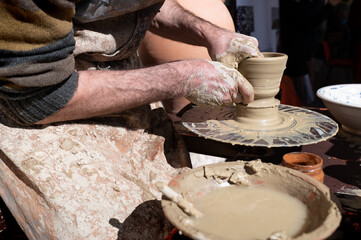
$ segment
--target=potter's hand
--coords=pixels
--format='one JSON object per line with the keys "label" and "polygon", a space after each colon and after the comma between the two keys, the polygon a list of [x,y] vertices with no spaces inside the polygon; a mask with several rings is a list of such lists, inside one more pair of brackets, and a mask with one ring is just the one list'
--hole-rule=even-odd
{"label": "potter's hand", "polygon": [[234,103],[248,103],[254,100],[254,91],[252,86],[236,69],[228,67],[216,61],[200,60],[195,60],[192,64],[192,69],[197,69],[195,73],[191,74],[183,85],[183,90],[187,99],[193,103],[202,106],[210,106],[216,108],[220,108],[223,106],[231,105]]}
{"label": "potter's hand", "polygon": [[212,59],[220,62],[232,68],[238,69],[238,64],[248,57],[264,57],[261,53],[258,48],[258,41],[256,38],[241,34],[228,31],[229,30],[220,30],[216,35],[217,37],[212,39],[209,47],[208,48],[209,53]]}

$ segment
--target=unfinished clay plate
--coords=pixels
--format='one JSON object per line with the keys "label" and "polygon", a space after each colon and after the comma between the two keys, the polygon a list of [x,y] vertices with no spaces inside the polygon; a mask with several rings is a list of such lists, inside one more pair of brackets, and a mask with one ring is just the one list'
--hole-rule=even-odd
{"label": "unfinished clay plate", "polygon": [[[325,239],[333,233],[339,225],[341,220],[341,214],[339,208],[339,204],[330,191],[328,187],[316,180],[298,171],[284,167],[267,163],[263,163],[259,160],[252,161],[242,161],[213,164],[199,167],[183,173],[172,180],[168,185],[191,203],[202,200],[202,197],[220,188],[229,186],[252,187],[261,187],[281,192],[300,200],[307,208],[305,215],[307,219],[303,222],[301,230],[291,239],[306,240]],[[164,197],[161,202],[165,215],[175,227],[179,229],[181,233],[193,239],[212,239],[223,240],[228,239],[221,236],[211,234],[212,230],[200,230],[194,226],[196,219],[186,214],[178,205]],[[272,221],[276,220],[278,216],[271,215]],[[237,227],[238,220],[232,227]],[[236,239],[243,239],[241,235]],[[223,219],[219,219],[220,225]]]}
{"label": "unfinished clay plate", "polygon": [[317,91],[317,96],[322,99],[322,100],[329,111],[335,118],[338,121],[342,124],[342,128],[346,131],[361,135],[361,119],[360,121],[361,113],[361,84],[341,84],[339,85],[335,85],[327,86],[322,88]]}
{"label": "unfinished clay plate", "polygon": [[291,147],[317,143],[325,140],[335,135],[338,130],[338,126],[336,122],[330,118],[319,113],[307,109],[280,104],[278,114],[280,124],[268,129],[257,129],[257,127],[239,123],[234,120],[236,112],[235,107],[227,107],[221,110],[214,110],[209,108],[195,107],[185,112],[181,119],[184,126],[194,133],[205,138],[228,143],[235,145],[239,145],[263,147]]}

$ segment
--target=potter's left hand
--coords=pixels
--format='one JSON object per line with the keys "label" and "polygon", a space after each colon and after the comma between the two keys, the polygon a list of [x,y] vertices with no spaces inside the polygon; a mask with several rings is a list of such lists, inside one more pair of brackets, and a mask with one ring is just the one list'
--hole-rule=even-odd
{"label": "potter's left hand", "polygon": [[242,34],[237,33],[226,30],[220,30],[212,40],[210,45],[208,49],[210,55],[213,60],[218,61],[224,64],[229,67],[233,68],[238,69],[238,64],[247,58],[252,57],[263,57],[262,53],[258,50],[258,41],[256,38]]}

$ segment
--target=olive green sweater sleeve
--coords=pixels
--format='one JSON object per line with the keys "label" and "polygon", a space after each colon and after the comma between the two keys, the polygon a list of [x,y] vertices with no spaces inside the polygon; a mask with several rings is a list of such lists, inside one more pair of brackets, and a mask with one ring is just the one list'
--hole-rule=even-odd
{"label": "olive green sweater sleeve", "polygon": [[72,30],[72,18],[75,13],[75,6],[72,1],[64,0],[0,0],[0,111],[22,124],[34,123],[54,113],[64,107],[73,95],[77,85],[77,75],[74,71],[74,58],[73,53],[75,42]]}

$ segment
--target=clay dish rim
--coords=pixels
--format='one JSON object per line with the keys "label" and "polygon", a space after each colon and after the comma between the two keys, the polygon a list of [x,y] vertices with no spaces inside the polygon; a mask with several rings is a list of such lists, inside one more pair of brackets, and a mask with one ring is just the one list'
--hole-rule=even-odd
{"label": "clay dish rim", "polygon": [[351,88],[355,86],[360,87],[360,91],[361,89],[361,84],[356,84],[352,83],[354,84],[339,84],[326,86],[319,89],[318,89],[316,93],[318,97],[322,100],[347,107],[355,108],[357,109],[361,109],[361,104],[347,103],[342,102],[333,100],[333,99],[323,94],[324,91],[335,87],[351,87]]}
{"label": "clay dish rim", "polygon": [[[273,177],[278,180],[271,180],[273,184],[281,182],[282,178],[276,178],[282,173],[287,173],[284,179],[293,184],[293,180],[299,181],[301,187],[305,189],[303,195],[306,196],[309,194],[306,201],[317,201],[323,201],[328,207],[327,213],[324,217],[323,222],[308,232],[301,233],[291,239],[298,239],[296,240],[324,239],[330,236],[337,228],[340,224],[341,220],[341,204],[328,187],[317,180],[299,171],[281,166],[262,162],[259,160],[251,161],[240,161],[211,164],[205,166],[201,166],[182,173],[171,180],[168,185],[181,194],[186,194],[185,198],[198,196],[202,196],[197,191],[204,191],[209,182],[209,187],[215,185],[222,186],[223,183],[229,181],[228,177],[219,174],[221,180],[216,181],[211,175],[207,176],[206,172],[215,173],[217,177],[217,169],[223,169],[229,172],[231,177],[235,172],[242,172],[247,169],[255,163],[256,168],[252,168],[256,172],[247,174],[247,178],[252,182],[251,185],[256,184],[265,184],[266,188],[271,186],[265,182],[265,180],[269,180]],[[196,239],[220,239],[215,237],[220,237],[215,236],[208,232],[204,232],[187,223],[189,218],[178,206],[168,199],[163,196],[161,202],[164,214],[172,224],[180,230],[186,236]],[[198,184],[198,190],[194,190],[194,186],[185,186],[184,181],[193,182],[195,178],[203,179]],[[281,190],[285,186],[272,185]],[[321,197],[314,197],[315,194]],[[187,192],[187,189],[192,192],[192,193]],[[270,174],[271,178],[267,175]]]}

